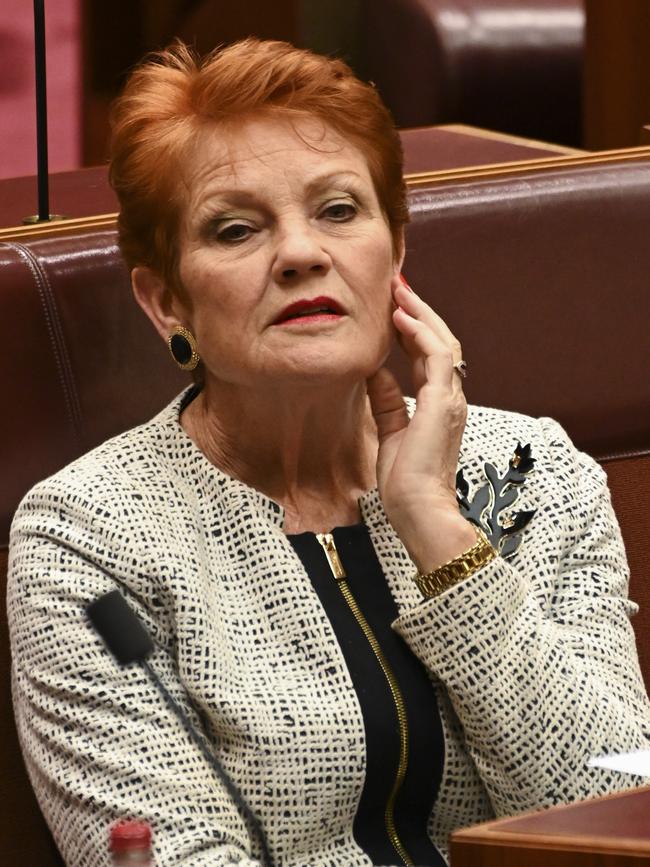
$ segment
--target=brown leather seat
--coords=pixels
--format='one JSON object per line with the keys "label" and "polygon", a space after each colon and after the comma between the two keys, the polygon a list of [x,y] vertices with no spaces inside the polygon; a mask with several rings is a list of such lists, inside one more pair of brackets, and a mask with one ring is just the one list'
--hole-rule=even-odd
{"label": "brown leather seat", "polygon": [[576,146],[581,142],[581,84],[584,35],[583,0],[533,0],[522,5],[521,0],[363,0],[360,32],[366,64],[365,73],[375,82],[401,127],[458,122]]}
{"label": "brown leather seat", "polygon": [[[448,321],[462,341],[470,371],[466,389],[470,401],[559,418],[579,445],[603,462],[609,476],[633,571],[632,596],[647,603],[635,621],[645,676],[650,683],[650,569],[650,377],[650,353],[646,317],[650,251],[646,237],[650,216],[650,149],[634,159],[593,157],[560,159],[555,168],[511,167],[505,170],[442,172],[411,187],[412,223],[408,230],[406,276]],[[172,366],[162,343],[131,298],[127,272],[119,257],[112,228],[71,235],[53,234],[0,245],[0,265],[3,277],[0,305],[5,363],[0,372],[7,411],[0,433],[3,484],[0,489],[1,576],[5,576],[8,526],[20,496],[37,481],[109,436],[151,416],[188,381]],[[60,864],[27,783],[10,712],[6,634],[0,636],[1,664],[5,674],[0,736],[4,745],[0,770],[0,857],[7,863]],[[408,390],[410,386],[402,360],[395,358],[395,368]]]}
{"label": "brown leather seat", "polygon": [[[0,245],[0,316],[4,364],[0,373],[6,408],[0,431],[2,482],[0,489],[0,572],[4,595],[9,524],[18,501],[37,479],[42,479],[103,440],[153,415],[186,381],[168,361],[165,348],[131,297],[128,273],[119,256],[113,231]],[[0,723],[0,804],[0,862],[33,864],[42,867],[62,864],[39,811],[25,773],[10,708],[8,641],[5,614],[0,619],[0,665],[3,672]]]}

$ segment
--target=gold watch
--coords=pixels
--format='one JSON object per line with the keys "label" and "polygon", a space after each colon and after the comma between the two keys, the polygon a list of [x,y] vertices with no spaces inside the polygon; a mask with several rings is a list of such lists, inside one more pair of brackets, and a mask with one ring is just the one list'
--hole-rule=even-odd
{"label": "gold watch", "polygon": [[439,595],[449,588],[469,577],[497,556],[497,552],[481,529],[476,527],[477,541],[468,550],[452,560],[424,575],[418,572],[413,579],[425,598],[431,598]]}

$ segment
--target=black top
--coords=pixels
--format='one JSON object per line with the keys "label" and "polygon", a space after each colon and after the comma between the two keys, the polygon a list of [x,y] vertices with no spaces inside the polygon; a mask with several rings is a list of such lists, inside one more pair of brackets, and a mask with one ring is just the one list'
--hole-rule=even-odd
{"label": "black top", "polygon": [[[406,708],[409,733],[409,761],[405,778],[396,800],[394,814],[397,833],[406,852],[418,867],[444,867],[445,862],[427,834],[427,822],[437,796],[443,769],[444,741],[435,692],[424,667],[390,625],[399,614],[364,524],[333,529],[334,542],[347,576],[347,583],[361,611],[377,639],[400,688]],[[384,813],[396,776],[399,758],[399,726],[395,703],[385,676],[375,654],[333,576],[324,551],[313,532],[287,536],[306,569],[339,641],[363,714],[367,749],[366,778],[353,828],[355,840],[376,865],[394,865],[403,863],[391,842],[385,824]]]}

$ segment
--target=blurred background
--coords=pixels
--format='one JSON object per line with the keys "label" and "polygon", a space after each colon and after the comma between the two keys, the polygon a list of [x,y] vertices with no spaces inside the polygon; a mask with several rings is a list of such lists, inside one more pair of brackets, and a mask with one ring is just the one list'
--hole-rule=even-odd
{"label": "blurred background", "polygon": [[[401,127],[459,123],[588,150],[636,146],[644,141],[643,127],[650,122],[650,0],[237,0],[46,0],[50,170],[58,171],[103,164],[107,158],[108,108],[130,68],[147,52],[179,36],[202,52],[249,35],[281,39],[347,60],[359,75],[375,82]],[[0,178],[30,175],[36,171],[33,46],[33,10],[31,0],[2,0],[0,31],[0,129]]]}

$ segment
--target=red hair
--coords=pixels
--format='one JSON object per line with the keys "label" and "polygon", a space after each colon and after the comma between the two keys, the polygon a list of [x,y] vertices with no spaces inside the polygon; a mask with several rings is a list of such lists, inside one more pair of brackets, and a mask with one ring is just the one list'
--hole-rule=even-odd
{"label": "red hair", "polygon": [[345,63],[296,48],[287,43],[250,38],[216,50],[200,60],[181,42],[149,57],[131,75],[113,110],[110,179],[121,205],[118,223],[120,248],[129,267],[148,265],[160,274],[170,287],[177,287],[178,246],[177,239],[183,200],[178,178],[183,176],[182,166],[200,129],[209,124],[229,124],[252,114],[277,113],[286,117],[315,117],[328,124],[365,155],[378,198],[390,228],[395,254],[400,250],[402,228],[408,220],[405,186],[402,175],[402,146],[391,117],[373,87],[358,80]]}

